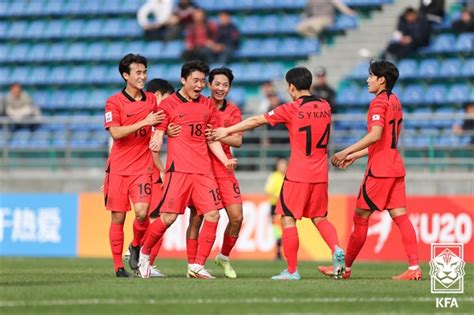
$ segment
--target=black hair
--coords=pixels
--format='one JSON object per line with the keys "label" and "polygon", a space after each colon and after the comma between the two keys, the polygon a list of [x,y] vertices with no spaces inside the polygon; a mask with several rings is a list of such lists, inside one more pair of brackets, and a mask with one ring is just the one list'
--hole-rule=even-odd
{"label": "black hair", "polygon": [[411,13],[413,13],[417,14],[417,12],[413,7],[409,7],[407,8],[406,8],[403,14],[404,15]]}
{"label": "black hair", "polygon": [[121,60],[119,64],[119,72],[123,79],[126,81],[123,75],[123,73],[131,74],[130,73],[130,65],[134,63],[139,64],[143,64],[147,69],[147,60],[145,57],[138,54],[130,54],[132,53],[125,55]]}
{"label": "black hair", "polygon": [[230,86],[232,84],[234,77],[232,70],[226,67],[218,67],[220,68],[215,68],[210,71],[209,76],[209,81],[211,84],[213,80],[216,75],[224,75],[228,78]]}
{"label": "black hair", "polygon": [[369,73],[374,75],[377,77],[384,77],[386,81],[386,90],[391,92],[395,84],[399,77],[399,71],[396,66],[392,63],[388,61],[384,60],[370,60]]}
{"label": "black hair", "polygon": [[147,84],[147,91],[152,93],[159,92],[163,95],[166,94],[170,94],[174,92],[175,90],[173,86],[169,81],[160,78],[156,78],[152,80]]}
{"label": "black hair", "polygon": [[187,79],[194,71],[198,71],[203,73],[207,76],[209,73],[209,66],[204,62],[200,60],[193,60],[185,63],[183,65],[181,69],[181,78]]}
{"label": "black hair", "polygon": [[304,67],[297,67],[289,70],[286,74],[285,78],[288,84],[293,84],[296,88],[296,89],[300,91],[303,90],[309,90],[312,84],[312,81],[313,77],[311,71]]}

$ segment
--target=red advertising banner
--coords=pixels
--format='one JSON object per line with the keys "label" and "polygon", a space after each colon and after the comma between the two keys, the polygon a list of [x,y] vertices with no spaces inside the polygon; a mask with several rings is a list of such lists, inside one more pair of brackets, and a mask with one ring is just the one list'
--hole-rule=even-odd
{"label": "red advertising banner", "polygon": [[[411,196],[407,200],[407,211],[416,231],[418,239],[420,259],[425,262],[430,260],[430,243],[463,243],[465,250],[465,262],[474,262],[474,244],[472,231],[474,215],[474,196],[454,196],[432,197]],[[365,245],[358,257],[359,260],[402,261],[407,260],[398,228],[393,222],[387,211],[373,213],[369,222],[368,238]],[[351,198],[349,211],[355,208],[355,199]],[[346,218],[352,221],[352,214]],[[353,228],[349,227],[348,234]]]}

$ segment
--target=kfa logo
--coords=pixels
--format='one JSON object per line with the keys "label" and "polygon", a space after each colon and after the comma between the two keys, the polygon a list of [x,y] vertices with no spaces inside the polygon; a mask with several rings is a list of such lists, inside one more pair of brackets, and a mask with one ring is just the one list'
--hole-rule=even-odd
{"label": "kfa logo", "polygon": [[464,259],[463,244],[451,243],[435,243],[431,245],[431,258],[430,265],[431,287],[431,293],[438,294],[446,293],[457,294],[462,294],[464,290],[464,277],[465,273],[464,268],[465,264]]}

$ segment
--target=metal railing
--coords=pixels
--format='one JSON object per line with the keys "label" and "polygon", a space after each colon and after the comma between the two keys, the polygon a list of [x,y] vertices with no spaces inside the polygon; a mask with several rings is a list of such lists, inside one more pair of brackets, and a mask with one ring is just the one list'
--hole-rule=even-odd
{"label": "metal railing", "polygon": [[[48,168],[52,170],[82,168],[103,168],[109,151],[107,133],[103,128],[103,116],[54,116],[18,123],[6,118],[0,118],[0,125],[2,129],[0,144],[2,152],[1,164],[3,170],[22,168]],[[456,135],[445,128],[437,131],[432,128],[420,128],[403,129],[398,146],[405,159],[406,167],[427,171],[446,170],[474,170],[474,130],[464,131],[462,135]],[[242,147],[234,150],[234,155],[239,159],[239,170],[264,171],[271,169],[277,157],[289,157],[290,151],[287,130],[271,130],[265,126],[245,133]],[[333,115],[334,124],[328,146],[329,155],[360,139],[367,131],[362,127],[365,123],[366,115],[342,115]],[[446,114],[441,118],[437,115],[407,115],[404,122],[412,123],[418,121],[424,122],[445,120],[452,121],[474,120],[474,115]],[[76,130],[90,130],[90,138],[100,134],[103,141],[95,142],[93,138],[79,145],[74,138]],[[30,139],[22,139],[18,142],[15,136],[16,131],[32,129]],[[35,134],[42,132],[48,134],[48,130],[51,136],[47,139],[42,138],[39,145],[34,138]],[[339,127],[343,122],[359,126],[356,130]],[[58,134],[62,141],[57,141]]]}

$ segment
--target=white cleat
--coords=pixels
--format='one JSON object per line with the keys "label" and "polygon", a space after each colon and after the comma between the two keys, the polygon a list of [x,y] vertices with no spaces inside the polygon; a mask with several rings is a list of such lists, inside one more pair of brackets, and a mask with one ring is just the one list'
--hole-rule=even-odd
{"label": "white cleat", "polygon": [[186,274],[190,277],[189,278],[203,279],[208,280],[215,279],[215,277],[210,274],[210,272],[203,267],[199,266],[193,266],[193,267],[188,269],[188,273]]}
{"label": "white cleat", "polygon": [[154,266],[151,266],[150,271],[150,278],[159,277],[167,277],[166,275],[162,273],[159,269]]}
{"label": "white cleat", "polygon": [[138,275],[142,278],[146,279],[150,277],[151,270],[150,265],[149,255],[147,255],[143,254],[140,250],[140,256],[138,266]]}

